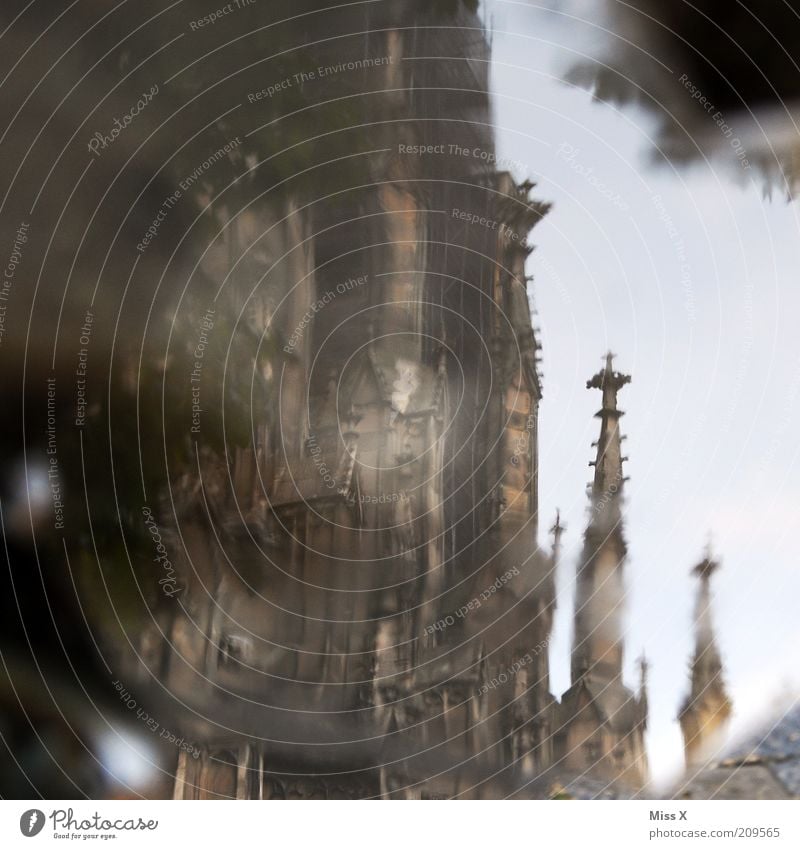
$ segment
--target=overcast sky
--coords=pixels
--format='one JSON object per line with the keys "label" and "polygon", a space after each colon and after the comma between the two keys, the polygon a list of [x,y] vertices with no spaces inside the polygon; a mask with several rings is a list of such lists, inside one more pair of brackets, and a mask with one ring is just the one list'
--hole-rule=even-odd
{"label": "overcast sky", "polygon": [[721,162],[702,163],[683,170],[651,163],[653,121],[637,109],[618,111],[561,82],[563,73],[581,51],[595,49],[602,40],[591,29],[530,4],[491,0],[486,7],[494,27],[492,80],[500,155],[516,162],[511,172],[537,181],[536,197],[553,202],[554,209],[532,234],[537,249],[528,262],[543,340],[544,400],[541,412],[540,500],[546,529],[557,505],[567,525],[552,666],[553,688],[558,695],[567,687],[573,577],[586,519],[586,485],[598,427],[599,393],[584,388],[609,346],[618,354],[617,367],[634,377],[620,395],[627,444],[628,619],[626,668],[629,683],[636,683],[635,659],[644,648],[651,662],[650,757],[655,778],[662,781],[682,765],[682,744],[675,713],[687,690],[694,584],[689,571],[701,556],[710,531],[723,567],[715,578],[715,619],[734,711],[733,734],[764,713],[783,690],[800,688],[797,651],[800,641],[800,570],[798,564],[800,393],[800,312],[798,208],[780,199],[766,201],[755,174]]}

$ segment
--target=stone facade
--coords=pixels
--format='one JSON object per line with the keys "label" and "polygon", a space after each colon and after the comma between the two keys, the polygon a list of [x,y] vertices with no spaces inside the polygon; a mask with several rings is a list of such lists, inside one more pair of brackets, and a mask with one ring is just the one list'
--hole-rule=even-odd
{"label": "stone facade", "polygon": [[[248,330],[238,352],[252,383],[268,387],[269,404],[252,410],[248,440],[221,453],[197,441],[198,476],[176,481],[169,498],[178,526],[162,530],[184,587],[177,603],[140,634],[136,664],[126,661],[128,680],[157,681],[177,727],[195,749],[178,754],[174,798],[548,798],[579,778],[593,783],[597,795],[631,795],[647,785],[645,668],[637,695],[622,681],[623,475],[617,392],[630,379],[614,370],[611,358],[587,386],[602,391],[599,437],[583,556],[579,567],[571,686],[559,702],[550,691],[549,658],[561,524],[555,519],[552,548],[539,546],[538,425],[542,386],[525,269],[529,231],[548,210],[506,172],[497,171],[489,121],[486,42],[477,17],[461,10],[460,27],[386,27],[373,49],[394,59],[378,69],[402,118],[377,127],[369,181],[308,207],[290,200],[237,213],[203,255],[198,273],[221,284],[217,315],[230,314]],[[466,57],[463,63],[425,62],[445,49]]]}

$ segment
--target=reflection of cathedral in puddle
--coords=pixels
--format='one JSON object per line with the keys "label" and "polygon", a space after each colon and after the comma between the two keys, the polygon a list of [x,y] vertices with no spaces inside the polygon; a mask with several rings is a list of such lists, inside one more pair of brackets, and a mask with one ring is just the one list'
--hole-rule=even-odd
{"label": "reflection of cathedral in puddle", "polygon": [[[371,73],[408,74],[393,87],[407,89],[409,119],[392,130],[372,186],[355,189],[314,213],[293,209],[262,247],[262,266],[274,269],[250,297],[251,277],[228,288],[231,311],[247,300],[249,320],[270,330],[290,352],[270,365],[276,401],[263,417],[255,416],[251,448],[236,448],[229,467],[201,454],[203,486],[187,481],[175,494],[188,583],[173,617],[141,637],[141,656],[182,708],[182,734],[200,748],[202,756],[179,755],[176,798],[498,797],[547,795],[582,779],[617,793],[635,792],[647,782],[645,665],[636,695],[623,682],[622,610],[625,545],[622,527],[623,461],[616,394],[629,378],[614,371],[611,356],[589,385],[601,391],[600,426],[584,551],[578,573],[571,685],[559,702],[550,693],[548,650],[555,602],[554,576],[562,528],[556,520],[551,551],[538,547],[538,421],[541,387],[525,274],[528,232],[547,210],[507,174],[490,171],[484,157],[408,157],[396,145],[457,141],[463,149],[489,151],[486,44],[475,36],[475,17],[463,11],[471,30],[448,29],[450,55],[472,55],[468,63],[398,62]],[[207,254],[205,273],[221,279],[253,235],[267,231],[266,211],[242,217]],[[442,53],[437,29],[386,32],[387,52],[424,57]],[[364,275],[368,282],[340,293],[337,282]],[[309,305],[334,292],[306,323]],[[484,223],[464,220],[457,212],[477,213]],[[437,88],[447,88],[448,99],[430,100]],[[441,123],[414,119],[425,113],[442,117]],[[690,732],[703,737],[703,719]]]}

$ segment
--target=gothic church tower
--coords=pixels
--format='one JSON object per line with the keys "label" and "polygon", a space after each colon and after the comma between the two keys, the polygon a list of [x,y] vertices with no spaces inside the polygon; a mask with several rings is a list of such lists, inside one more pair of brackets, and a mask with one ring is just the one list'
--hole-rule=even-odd
{"label": "gothic church tower", "polygon": [[644,742],[647,709],[644,682],[638,697],[622,681],[623,647],[621,621],[625,594],[623,572],[626,550],[622,519],[622,496],[624,483],[622,445],[619,422],[623,413],[617,406],[617,393],[631,378],[613,369],[613,354],[606,355],[605,368],[587,382],[587,387],[602,390],[602,406],[596,415],[601,422],[591,487],[590,514],[577,576],[573,646],[571,662],[571,686],[562,698],[556,735],[556,750],[562,766],[614,784],[619,781],[633,788],[640,788],[647,781],[647,763]]}
{"label": "gothic church tower", "polygon": [[695,651],[691,666],[691,689],[680,711],[679,718],[684,740],[685,759],[688,767],[698,763],[713,750],[714,745],[723,735],[731,713],[731,705],[722,676],[722,663],[714,632],[711,611],[710,581],[720,564],[712,558],[710,548],[701,562],[696,565],[693,571],[699,581],[695,612]]}

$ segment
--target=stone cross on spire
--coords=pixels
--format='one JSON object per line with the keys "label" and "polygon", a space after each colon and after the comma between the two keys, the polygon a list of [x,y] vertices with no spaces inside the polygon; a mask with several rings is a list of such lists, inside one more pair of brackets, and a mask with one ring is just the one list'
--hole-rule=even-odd
{"label": "stone cross on spire", "polygon": [[561,539],[566,528],[561,521],[560,514],[560,510],[557,510],[554,523],[550,530],[553,540],[551,552],[551,560],[554,566],[557,564],[559,558],[561,546]]}

